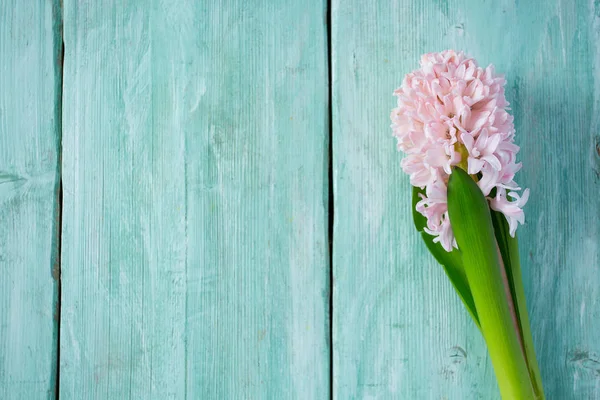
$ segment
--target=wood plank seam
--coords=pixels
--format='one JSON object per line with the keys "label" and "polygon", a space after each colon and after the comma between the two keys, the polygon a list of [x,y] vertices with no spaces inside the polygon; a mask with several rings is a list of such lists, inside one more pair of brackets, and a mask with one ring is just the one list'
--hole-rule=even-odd
{"label": "wood plank seam", "polygon": [[54,399],[59,400],[60,396],[60,342],[61,312],[61,297],[62,293],[61,272],[62,238],[63,206],[62,158],[62,126],[63,104],[62,98],[64,81],[63,79],[64,71],[64,52],[65,48],[63,32],[63,7],[62,0],[55,0],[53,3],[53,30],[55,38],[54,54],[57,65],[57,69],[55,78],[56,92],[56,131],[58,136],[57,141],[57,169],[58,173],[57,194],[57,209],[55,235],[56,240],[55,247],[57,252],[55,264],[53,270],[53,277],[56,282],[55,328],[56,334],[55,352],[56,356],[55,365],[55,374]]}
{"label": "wood plank seam", "polygon": [[334,218],[334,200],[333,159],[333,146],[332,93],[333,89],[332,82],[332,52],[331,29],[331,21],[332,17],[331,8],[331,0],[326,0],[326,13],[325,24],[326,22],[327,58],[328,90],[327,102],[328,134],[328,194],[329,198],[328,207],[328,219],[329,271],[328,278],[329,296],[328,300],[329,314],[328,318],[329,326],[328,338],[329,346],[329,396],[330,400],[334,400],[334,385],[333,381],[334,373],[333,321],[334,293],[333,254]]}

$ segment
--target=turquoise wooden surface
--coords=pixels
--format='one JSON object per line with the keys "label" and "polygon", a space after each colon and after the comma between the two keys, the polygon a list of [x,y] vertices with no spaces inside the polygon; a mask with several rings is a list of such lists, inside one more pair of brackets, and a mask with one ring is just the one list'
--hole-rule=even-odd
{"label": "turquoise wooden surface", "polygon": [[8,0],[0,2],[0,295],[0,399],[53,399],[55,395],[57,338],[58,327],[56,309],[57,283],[53,277],[57,277],[59,213],[58,205],[60,118],[60,14],[57,2]]}
{"label": "turquoise wooden surface", "polygon": [[[600,196],[600,6],[595,2],[550,0],[542,6],[534,2],[453,0],[361,2],[357,0],[324,2],[261,1],[205,2],[63,0],[19,2],[12,0],[0,3],[0,318],[0,399],[56,398],[73,399],[196,399],[431,399],[497,399],[498,393],[485,345],[443,274],[412,229],[408,180],[401,171],[388,116],[396,100],[391,94],[424,52],[453,48],[463,50],[506,75],[524,167],[517,180],[532,191],[520,237],[525,286],[538,358],[549,399],[600,399],[598,368],[600,361]],[[333,267],[330,263],[328,224],[333,216]],[[332,105],[328,103],[328,57],[332,67]],[[334,215],[329,214],[329,185],[334,189]],[[62,228],[60,224],[59,178],[63,183]],[[331,21],[331,48],[327,48],[327,12]],[[328,112],[333,113],[331,159]],[[330,290],[333,286],[333,316],[329,315]],[[55,280],[62,269],[62,294]],[[61,51],[63,38],[65,47],[64,72]]]}
{"label": "turquoise wooden surface", "polygon": [[401,171],[388,115],[395,102],[391,92],[400,85],[404,74],[418,67],[421,53],[453,48],[465,51],[486,65],[492,62],[507,78],[507,97],[512,105],[523,167],[517,180],[533,192],[526,208],[526,224],[519,232],[525,286],[535,343],[548,399],[600,399],[598,368],[600,361],[600,290],[600,193],[600,3],[552,0],[543,2],[485,1],[382,1],[378,3],[332,0],[333,136],[335,218],[333,256],[334,284],[333,326],[334,370],[333,390],[337,399],[498,399],[497,387],[483,342],[442,272],[416,234],[411,222],[409,182]]}
{"label": "turquoise wooden surface", "polygon": [[95,2],[64,0],[65,40],[63,162],[64,208],[62,239],[62,309],[60,355],[60,397],[66,399],[184,399],[324,399],[329,393],[328,243],[327,234],[328,183],[327,64],[324,2],[260,1],[210,2],[184,1]]}

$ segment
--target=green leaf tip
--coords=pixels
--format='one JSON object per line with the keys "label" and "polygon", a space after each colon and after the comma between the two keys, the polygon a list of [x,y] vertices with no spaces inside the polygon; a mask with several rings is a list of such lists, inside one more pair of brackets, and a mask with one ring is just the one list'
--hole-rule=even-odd
{"label": "green leaf tip", "polygon": [[454,168],[448,183],[448,212],[453,231],[462,256],[462,261],[469,286],[471,290],[480,321],[482,333],[486,342],[503,399],[536,399],[521,341],[519,329],[515,324],[514,313],[511,308],[512,300],[503,275],[504,268],[497,244],[488,203],[475,181],[462,169]]}
{"label": "green leaf tip", "polygon": [[417,187],[413,187],[412,204],[413,221],[415,226],[429,251],[443,268],[446,274],[476,325],[479,329],[479,319],[471,291],[469,287],[462,263],[462,258],[458,249],[455,249],[451,252],[447,252],[440,244],[433,241],[433,236],[424,231],[427,221],[425,217],[416,210],[416,205],[421,199],[420,194],[424,194],[423,190]]}

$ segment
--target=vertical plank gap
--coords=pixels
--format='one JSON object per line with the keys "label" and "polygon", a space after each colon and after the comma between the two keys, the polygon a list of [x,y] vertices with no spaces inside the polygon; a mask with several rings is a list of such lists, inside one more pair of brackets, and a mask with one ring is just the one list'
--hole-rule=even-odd
{"label": "vertical plank gap", "polygon": [[334,216],[333,163],[333,136],[332,113],[332,64],[331,15],[331,0],[327,0],[326,9],[327,59],[328,83],[328,100],[327,105],[328,127],[328,200],[328,233],[329,255],[329,328],[328,334],[329,348],[329,399],[334,400],[334,370],[333,325],[333,305],[334,287],[333,264],[333,250]]}
{"label": "vertical plank gap", "polygon": [[55,399],[59,400],[60,396],[60,337],[61,315],[61,297],[62,293],[61,282],[61,263],[62,241],[62,221],[63,215],[62,211],[63,201],[63,193],[62,178],[59,183],[58,196],[58,211],[57,242],[56,277],[57,275],[56,284],[57,288],[56,307],[56,317],[55,321],[56,325],[56,367]]}
{"label": "vertical plank gap", "polygon": [[55,79],[56,91],[55,115],[57,136],[57,173],[58,177],[57,192],[57,204],[56,217],[57,225],[55,229],[56,241],[55,245],[56,251],[53,275],[56,281],[56,307],[55,311],[56,353],[56,358],[55,399],[59,400],[60,396],[60,373],[61,307],[62,290],[61,273],[62,237],[63,213],[63,193],[62,170],[62,139],[63,95],[64,55],[65,51],[63,23],[63,0],[55,0],[53,4],[53,28],[55,41],[54,52],[56,63]]}

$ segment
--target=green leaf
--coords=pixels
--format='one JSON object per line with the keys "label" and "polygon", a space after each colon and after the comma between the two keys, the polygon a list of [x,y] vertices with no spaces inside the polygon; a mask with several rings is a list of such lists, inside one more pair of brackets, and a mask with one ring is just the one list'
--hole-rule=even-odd
{"label": "green leaf", "polygon": [[535,399],[534,389],[530,378],[523,348],[509,289],[503,276],[504,269],[496,240],[488,203],[474,180],[462,169],[454,168],[448,183],[448,205],[450,221],[462,256],[463,265],[478,314],[482,333],[485,339],[500,389],[503,399]]}
{"label": "green leaf", "polygon": [[425,244],[438,263],[441,264],[445,272],[463,303],[479,329],[479,319],[471,291],[469,287],[462,262],[462,258],[460,252],[455,248],[452,252],[448,252],[438,243],[433,243],[433,236],[424,231],[427,220],[423,215],[416,211],[416,203],[422,199],[418,195],[425,192],[417,187],[413,187],[412,205],[413,221]]}
{"label": "green leaf", "polygon": [[519,257],[518,240],[516,236],[514,238],[510,236],[508,224],[503,214],[492,210],[491,215],[494,228],[495,234],[506,271],[508,283],[513,300],[521,337],[522,339],[529,373],[537,399],[545,399],[540,372],[535,353],[526,304]]}

